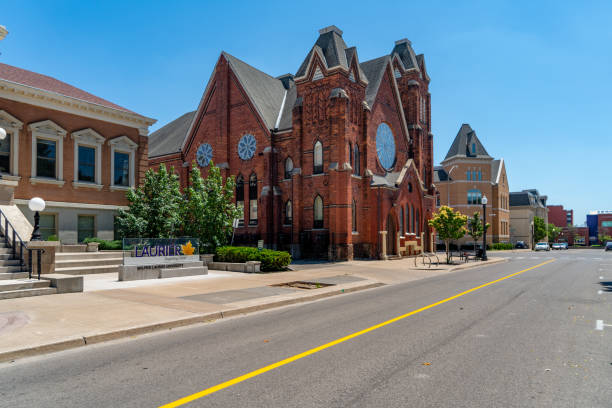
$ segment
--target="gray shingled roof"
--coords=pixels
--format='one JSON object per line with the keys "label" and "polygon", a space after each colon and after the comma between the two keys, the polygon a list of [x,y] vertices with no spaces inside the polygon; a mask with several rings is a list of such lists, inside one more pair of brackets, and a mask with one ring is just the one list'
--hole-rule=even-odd
{"label": "gray shingled roof", "polygon": [[340,66],[348,70],[348,65],[346,51],[344,51],[348,48],[342,37],[342,32],[338,29],[333,26],[319,31],[329,30],[320,34],[314,46],[308,54],[296,73],[296,77],[301,77],[305,75],[311,57],[316,47],[319,47],[325,60],[328,69],[335,67]]}
{"label": "gray shingled roof", "polygon": [[499,159],[495,160],[493,160],[491,164],[491,181],[495,183],[497,180],[497,176],[500,170],[501,160]]}
{"label": "gray shingled roof", "polygon": [[518,192],[510,192],[509,203],[511,207],[520,206],[532,206],[544,208],[546,207],[547,196],[543,196],[535,189],[531,189],[529,190],[525,190]]}
{"label": "gray shingled roof", "polygon": [[372,107],[380,85],[384,76],[385,69],[390,60],[390,56],[383,56],[378,58],[361,63],[360,67],[369,81],[366,90],[366,101],[370,107]]}
{"label": "gray shingled roof", "polygon": [[[469,124],[462,124],[462,125],[445,158],[446,160],[456,156],[463,157],[467,157],[490,158],[490,157],[486,150],[476,135],[475,131],[471,128]],[[473,153],[472,144],[475,144],[475,153]]]}
{"label": "gray shingled roof", "polygon": [[445,182],[449,180],[449,176],[445,170],[442,166],[435,166],[434,169],[434,183],[441,182]]}
{"label": "gray shingled roof", "polygon": [[288,82],[289,87],[286,98],[285,103],[283,107],[283,111],[281,113],[281,117],[278,125],[278,129],[281,130],[292,129],[292,112],[296,102],[297,96],[297,89],[293,80]]}
{"label": "gray shingled roof", "polygon": [[404,39],[396,42],[395,46],[391,52],[391,56],[397,53],[399,57],[406,70],[413,68],[419,70],[415,54],[411,46],[411,42],[406,39]]}
{"label": "gray shingled roof", "polygon": [[192,111],[184,114],[161,128],[150,134],[148,144],[149,146],[148,157],[155,157],[179,152],[182,144],[186,136],[196,111]]}
{"label": "gray shingled roof", "polygon": [[268,129],[274,128],[281,106],[285,93],[285,88],[282,81],[267,74],[249,65],[235,57],[225,52],[222,53],[228,61],[232,70],[240,82],[242,86],[265,123]]}

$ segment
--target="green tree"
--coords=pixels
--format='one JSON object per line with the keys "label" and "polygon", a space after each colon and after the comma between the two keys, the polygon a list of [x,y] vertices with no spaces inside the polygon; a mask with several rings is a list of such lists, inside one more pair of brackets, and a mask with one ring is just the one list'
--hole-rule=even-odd
{"label": "green tree", "polygon": [[459,239],[465,235],[466,229],[467,216],[463,215],[458,211],[454,211],[453,208],[446,206],[441,206],[438,212],[434,213],[428,222],[429,226],[433,227],[440,239],[445,240],[447,263],[451,263],[450,256],[450,242],[455,239]]}
{"label": "green tree", "polygon": [[549,223],[547,227],[547,233],[550,242],[556,242],[556,241],[559,236],[561,232],[561,228],[554,225],[555,224]]}
{"label": "green tree", "polygon": [[535,243],[539,242],[544,238],[547,236],[547,229],[545,221],[542,218],[535,216],[533,221],[534,223],[534,236],[533,236]]}
{"label": "green tree", "polygon": [[185,191],[185,199],[181,208],[182,230],[184,235],[200,238],[200,250],[213,254],[217,247],[227,244],[231,235],[233,220],[241,216],[242,209],[238,208],[234,203],[235,180],[233,176],[226,178],[224,182],[220,169],[211,162],[209,166],[207,178],[202,178],[199,168],[194,161],[190,174],[190,185]]}
{"label": "green tree", "polygon": [[[467,228],[468,234],[473,238],[474,242],[474,248],[476,248],[477,242],[484,234],[485,226],[484,226],[479,212],[474,212],[473,216],[468,219]],[[490,226],[488,222],[486,225],[487,231]]]}
{"label": "green tree", "polygon": [[179,180],[172,167],[167,171],[165,165],[161,164],[157,172],[152,169],[146,170],[144,184],[136,189],[132,189],[127,192],[128,210],[120,210],[116,220],[118,228],[122,237],[165,238],[174,237],[180,231],[181,223],[179,216],[179,212],[182,199]]}

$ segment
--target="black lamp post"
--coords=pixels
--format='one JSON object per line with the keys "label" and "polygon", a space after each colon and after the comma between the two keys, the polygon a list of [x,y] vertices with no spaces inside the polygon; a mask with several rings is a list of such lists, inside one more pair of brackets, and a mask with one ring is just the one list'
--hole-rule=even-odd
{"label": "black lamp post", "polygon": [[486,247],[486,243],[487,231],[486,205],[488,201],[486,195],[482,197],[483,215],[483,226],[484,230],[483,235],[483,245],[481,261],[487,261]]}
{"label": "black lamp post", "polygon": [[38,197],[34,197],[28,201],[28,205],[29,209],[34,212],[34,227],[30,241],[40,241],[42,240],[39,228],[40,215],[39,212],[44,210],[45,206],[45,202],[42,198]]}

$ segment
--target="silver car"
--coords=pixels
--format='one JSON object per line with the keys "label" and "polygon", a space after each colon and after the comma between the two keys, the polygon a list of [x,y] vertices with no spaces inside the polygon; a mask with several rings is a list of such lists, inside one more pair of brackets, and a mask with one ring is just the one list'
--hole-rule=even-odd
{"label": "silver car", "polygon": [[535,251],[550,251],[550,247],[548,243],[546,242],[539,242],[541,243],[537,243],[535,247]]}

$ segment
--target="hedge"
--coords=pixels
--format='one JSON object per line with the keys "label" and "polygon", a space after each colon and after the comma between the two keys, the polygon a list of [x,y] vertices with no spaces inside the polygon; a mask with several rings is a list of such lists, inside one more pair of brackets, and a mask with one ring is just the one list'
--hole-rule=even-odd
{"label": "hedge", "polygon": [[249,261],[261,261],[261,271],[280,271],[286,269],[291,262],[291,256],[288,252],[265,249],[260,250],[253,247],[245,247],[226,246],[222,247],[218,247],[215,256],[215,260],[219,262],[232,262],[241,263]]}
{"label": "hedge", "polygon": [[99,243],[99,250],[119,250],[123,249],[122,246],[122,241],[120,240],[109,241],[98,238],[86,238],[84,241],[85,244],[90,243]]}

